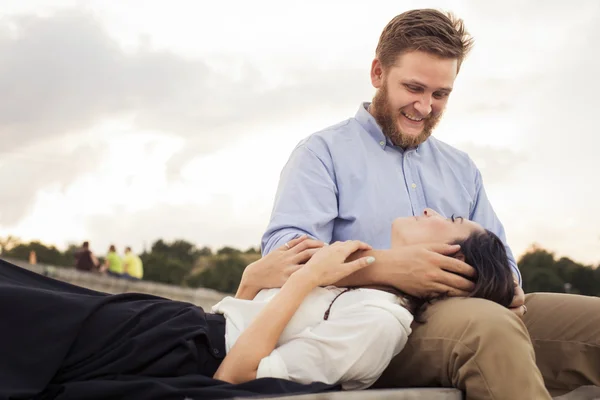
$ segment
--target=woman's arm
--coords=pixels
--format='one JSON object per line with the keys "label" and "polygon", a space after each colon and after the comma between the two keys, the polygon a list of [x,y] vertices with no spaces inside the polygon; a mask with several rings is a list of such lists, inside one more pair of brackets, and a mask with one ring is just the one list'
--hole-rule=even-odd
{"label": "woman's arm", "polygon": [[215,374],[213,378],[233,383],[240,383],[255,379],[260,361],[274,350],[279,337],[294,314],[306,296],[316,287],[329,285],[354,272],[371,264],[375,260],[369,257],[361,258],[351,262],[344,262],[350,254],[358,250],[365,250],[370,249],[369,245],[356,241],[347,241],[333,244],[324,248],[314,255],[305,266],[290,276],[276,296],[267,304],[250,325],[241,335],[223,361]]}
{"label": "woman's arm", "polygon": [[255,379],[258,367],[261,360],[272,352],[282,332],[308,293],[318,285],[306,274],[293,274],[277,294],[262,310],[251,325],[245,330],[221,364],[213,378],[233,383],[240,383]]}

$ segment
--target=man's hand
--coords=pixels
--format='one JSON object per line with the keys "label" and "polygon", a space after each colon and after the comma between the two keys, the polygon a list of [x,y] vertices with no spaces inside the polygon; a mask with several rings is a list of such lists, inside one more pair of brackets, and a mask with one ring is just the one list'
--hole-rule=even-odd
{"label": "man's hand", "polygon": [[389,277],[387,282],[407,294],[421,298],[432,298],[440,295],[455,296],[466,296],[474,289],[474,283],[468,279],[476,276],[476,269],[451,255],[460,250],[460,245],[434,244],[423,244],[397,247],[390,250],[390,265],[384,268],[389,269]]}
{"label": "man's hand", "polygon": [[436,243],[405,246],[396,246],[388,250],[359,251],[352,255],[349,260],[367,256],[374,256],[376,260],[372,265],[359,271],[336,283],[336,286],[391,286],[407,294],[421,298],[432,298],[440,295],[455,296],[467,296],[474,288],[474,283],[465,277],[473,278],[476,274],[475,269],[452,255],[460,250],[460,246]]}
{"label": "man's hand", "polygon": [[527,311],[525,304],[525,294],[523,290],[519,285],[517,280],[515,277],[514,281],[515,285],[515,295],[513,298],[513,300],[509,306],[510,310],[520,317],[523,317]]}

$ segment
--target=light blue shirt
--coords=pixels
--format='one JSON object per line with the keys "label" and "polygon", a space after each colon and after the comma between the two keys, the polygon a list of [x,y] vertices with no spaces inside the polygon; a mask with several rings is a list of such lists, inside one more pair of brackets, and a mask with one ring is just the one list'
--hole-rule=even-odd
{"label": "light blue shirt", "polygon": [[304,233],[327,243],[348,240],[362,240],[376,249],[390,249],[391,225],[395,218],[420,215],[427,206],[447,217],[453,215],[469,218],[499,236],[505,244],[512,265],[521,284],[521,276],[511,250],[506,244],[505,232],[487,197],[480,172],[468,155],[432,137],[417,147],[404,150],[393,145],[385,136],[375,120],[367,110],[369,103],[362,103],[355,117],[311,135],[300,142],[293,151],[281,174],[270,221],[261,243],[263,255]]}

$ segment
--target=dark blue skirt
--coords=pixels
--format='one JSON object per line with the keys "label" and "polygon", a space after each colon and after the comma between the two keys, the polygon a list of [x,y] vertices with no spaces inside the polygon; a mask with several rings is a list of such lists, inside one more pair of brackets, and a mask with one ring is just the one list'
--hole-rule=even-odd
{"label": "dark blue skirt", "polygon": [[131,293],[114,295],[90,290],[40,275],[0,260],[0,399],[74,399],[81,400],[104,399],[165,399],[221,399],[241,397],[312,393],[339,389],[319,383],[304,385],[280,379],[264,378],[241,384],[229,384],[212,378],[225,354],[225,323],[222,316],[205,313],[201,308],[189,303],[175,301],[150,295]]}

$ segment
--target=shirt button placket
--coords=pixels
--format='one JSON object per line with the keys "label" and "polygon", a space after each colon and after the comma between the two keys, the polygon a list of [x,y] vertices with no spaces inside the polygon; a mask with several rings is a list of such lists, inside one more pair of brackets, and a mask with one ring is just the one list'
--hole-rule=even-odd
{"label": "shirt button placket", "polygon": [[403,153],[403,169],[405,176],[405,180],[408,184],[409,188],[409,196],[411,204],[413,215],[416,215],[416,211],[419,210],[419,203],[417,193],[417,185],[413,177],[410,160],[410,153]]}

